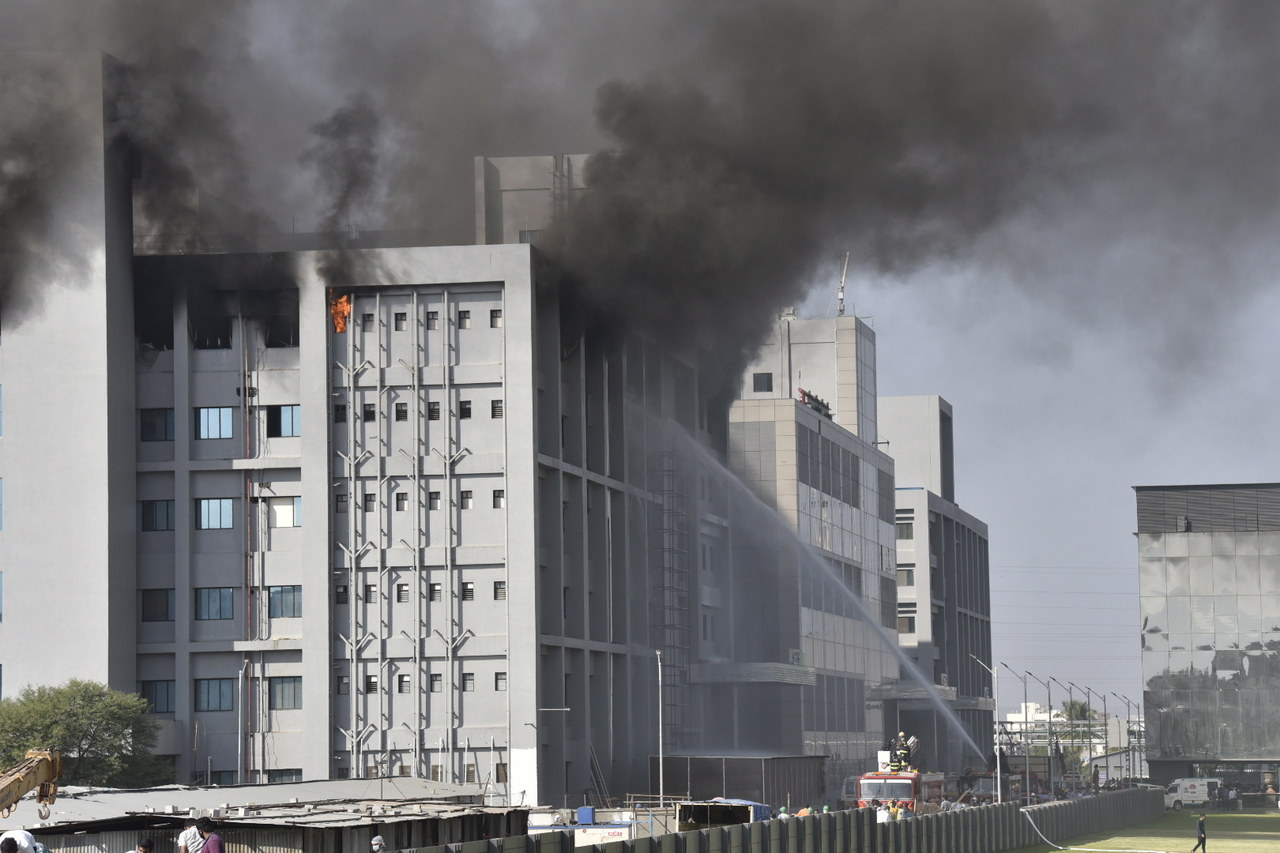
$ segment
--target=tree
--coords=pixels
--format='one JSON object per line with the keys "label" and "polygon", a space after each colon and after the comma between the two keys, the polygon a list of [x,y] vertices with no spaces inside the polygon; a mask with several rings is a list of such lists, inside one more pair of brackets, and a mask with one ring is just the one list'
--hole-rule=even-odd
{"label": "tree", "polygon": [[17,697],[0,701],[0,767],[8,767],[20,762],[29,748],[51,748],[62,752],[61,785],[97,785],[113,787],[144,787],[171,781],[171,767],[152,754],[160,725],[148,712],[147,700],[135,694],[119,692],[97,682],[72,680],[61,686],[25,687]]}

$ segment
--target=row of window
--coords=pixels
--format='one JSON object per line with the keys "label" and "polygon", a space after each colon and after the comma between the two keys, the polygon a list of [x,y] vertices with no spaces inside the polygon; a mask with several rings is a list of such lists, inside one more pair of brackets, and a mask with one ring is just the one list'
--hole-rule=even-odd
{"label": "row of window", "polygon": [[[396,677],[396,693],[407,694],[412,693],[412,675],[401,674]],[[379,680],[377,674],[369,674],[364,677],[362,693],[375,694],[379,692]],[[443,675],[439,673],[431,673],[428,677],[428,690],[432,693],[443,693]],[[463,672],[459,688],[463,692],[475,692],[476,688],[475,673]],[[494,672],[493,689],[497,692],[505,692],[507,688],[507,672]],[[340,695],[350,694],[350,677],[343,675],[337,676],[336,691]]]}
{"label": "row of window", "polygon": [[[230,678],[194,679],[193,707],[195,711],[234,711],[235,678]],[[302,676],[267,677],[268,697],[268,707],[272,710],[293,710],[302,708]],[[148,701],[149,710],[154,713],[173,713],[176,709],[176,682],[172,680],[151,680],[139,682],[138,694]]]}
{"label": "row of window", "polygon": [[[235,527],[235,498],[201,498],[194,501],[194,515],[197,530],[231,529]],[[140,501],[139,508],[141,531],[148,532],[175,530],[176,516],[175,501],[170,499]],[[302,522],[301,496],[286,496],[267,498],[268,526],[272,528],[300,527]]]}
{"label": "row of window", "polygon": [[[194,438],[198,440],[233,439],[236,407],[199,407],[194,410]],[[140,440],[146,442],[171,441],[175,440],[175,410],[171,408],[140,409]],[[262,407],[266,413],[266,437],[296,437],[301,435],[300,405],[274,405]]]}
{"label": "row of window", "polygon": [[[395,331],[407,331],[409,327],[408,312],[393,312],[393,327]],[[458,327],[464,329],[472,327],[472,311],[468,309],[459,309],[456,313],[456,323]],[[503,309],[489,309],[489,328],[503,328]],[[439,329],[439,311],[431,310],[426,312],[425,326],[428,330]],[[376,324],[375,313],[361,313],[361,325],[366,330],[372,330]]]}
{"label": "row of window", "polygon": [[[236,679],[232,678],[194,679],[193,709],[199,712],[234,711]],[[267,701],[269,710],[297,710],[302,708],[302,676],[279,676],[267,678]],[[176,680],[140,680],[137,693],[148,702],[148,710],[154,713],[174,713],[176,709]],[[412,677],[406,673],[396,676],[396,693],[407,694],[412,693]],[[476,673],[463,672],[459,686],[461,692],[476,692]],[[378,675],[365,675],[361,691],[366,694],[377,694],[380,688]],[[428,690],[432,693],[443,693],[443,674],[433,673],[428,675]],[[502,692],[507,691],[507,672],[495,672],[493,678],[493,691]],[[338,675],[335,687],[338,695],[350,694],[350,676]]]}
{"label": "row of window", "polygon": [[[361,403],[360,420],[366,423],[377,421],[378,409],[376,403]],[[395,422],[405,422],[409,421],[409,404],[405,402],[396,402],[393,409]],[[472,400],[458,400],[458,419],[471,419],[473,415]],[[438,421],[441,417],[441,405],[439,401],[427,401],[427,421]],[[504,416],[504,401],[500,399],[490,400],[490,418],[501,420]],[[336,403],[333,408],[335,423],[341,424],[347,422],[348,408],[345,403]]]}
{"label": "row of window", "polygon": [[[371,492],[361,495],[361,509],[365,512],[371,512],[377,509],[378,494]],[[471,509],[475,507],[474,490],[460,490],[458,503],[461,509]],[[491,491],[491,506],[496,509],[505,508],[505,489],[496,489]],[[406,511],[409,505],[407,492],[395,492],[393,498],[395,511]],[[441,508],[441,491],[429,491],[428,496],[428,510],[437,510]],[[335,495],[335,511],[344,512],[348,511],[349,496],[345,494]]]}
{"label": "row of window", "polygon": [[[459,592],[461,600],[466,601],[475,600],[476,588],[475,581],[461,581]],[[505,600],[507,596],[506,581],[498,580],[492,583],[492,600]],[[428,592],[428,600],[437,602],[443,600],[443,584],[438,582],[429,583]],[[348,585],[336,585],[335,590],[335,604],[345,604],[350,602],[350,593]],[[408,583],[398,583],[395,588],[395,600],[399,603],[404,603],[410,600]],[[377,597],[377,586],[373,584],[365,584],[363,600],[370,601]]]}
{"label": "row of window", "polygon": [[[194,619],[201,621],[234,619],[234,588],[227,587],[212,588],[195,588],[194,593]],[[176,619],[176,591],[172,588],[154,588],[140,590],[140,617],[142,622],[168,622]],[[300,618],[302,614],[302,585],[282,585],[267,587],[268,611],[269,618]],[[476,583],[471,581],[462,581],[458,592],[462,601],[473,601],[476,597]],[[394,589],[395,602],[406,603],[410,601],[409,583],[397,583]],[[499,580],[492,583],[492,600],[505,600],[507,596],[506,581]],[[349,586],[340,585],[335,588],[335,604],[345,604],[350,602]],[[428,595],[430,601],[441,601],[443,597],[442,583],[429,584]],[[377,585],[367,583],[364,587],[363,601],[373,601],[378,597]]]}

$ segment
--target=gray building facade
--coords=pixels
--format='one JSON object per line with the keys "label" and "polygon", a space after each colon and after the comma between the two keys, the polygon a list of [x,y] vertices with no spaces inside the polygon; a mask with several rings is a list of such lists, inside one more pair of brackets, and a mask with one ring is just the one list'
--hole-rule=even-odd
{"label": "gray building facade", "polygon": [[1280,537],[1280,484],[1136,486],[1139,581],[1147,761],[1154,781],[1195,775],[1220,776],[1257,781],[1280,764]]}
{"label": "gray building facade", "polygon": [[994,709],[990,674],[973,660],[991,662],[991,613],[987,525],[956,504],[952,406],[939,396],[880,397],[880,432],[896,465],[896,527],[899,642],[924,678],[934,685],[946,708],[983,752],[978,756],[949,730],[951,723],[933,701],[918,696],[899,702],[899,729],[917,734],[922,744],[922,763],[931,769],[959,772],[968,767],[981,768],[992,747]]}

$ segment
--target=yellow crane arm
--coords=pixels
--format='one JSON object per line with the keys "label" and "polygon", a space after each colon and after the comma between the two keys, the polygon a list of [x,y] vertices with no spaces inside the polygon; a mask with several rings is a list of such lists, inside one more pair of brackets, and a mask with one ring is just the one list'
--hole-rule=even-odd
{"label": "yellow crane arm", "polygon": [[61,769],[60,754],[54,750],[29,750],[22,762],[0,773],[0,814],[7,815],[22,796],[33,790],[37,790],[37,801],[42,806],[40,810],[42,819],[47,818],[48,812],[47,805],[56,801],[57,783]]}

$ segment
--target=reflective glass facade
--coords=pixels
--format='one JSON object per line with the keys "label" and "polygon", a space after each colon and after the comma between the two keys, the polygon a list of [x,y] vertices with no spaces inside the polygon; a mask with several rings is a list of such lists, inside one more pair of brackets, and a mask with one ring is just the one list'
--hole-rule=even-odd
{"label": "reflective glass facade", "polygon": [[1270,763],[1280,760],[1280,484],[1137,487],[1143,674],[1148,757],[1154,777],[1184,775],[1195,765],[1222,762]]}

